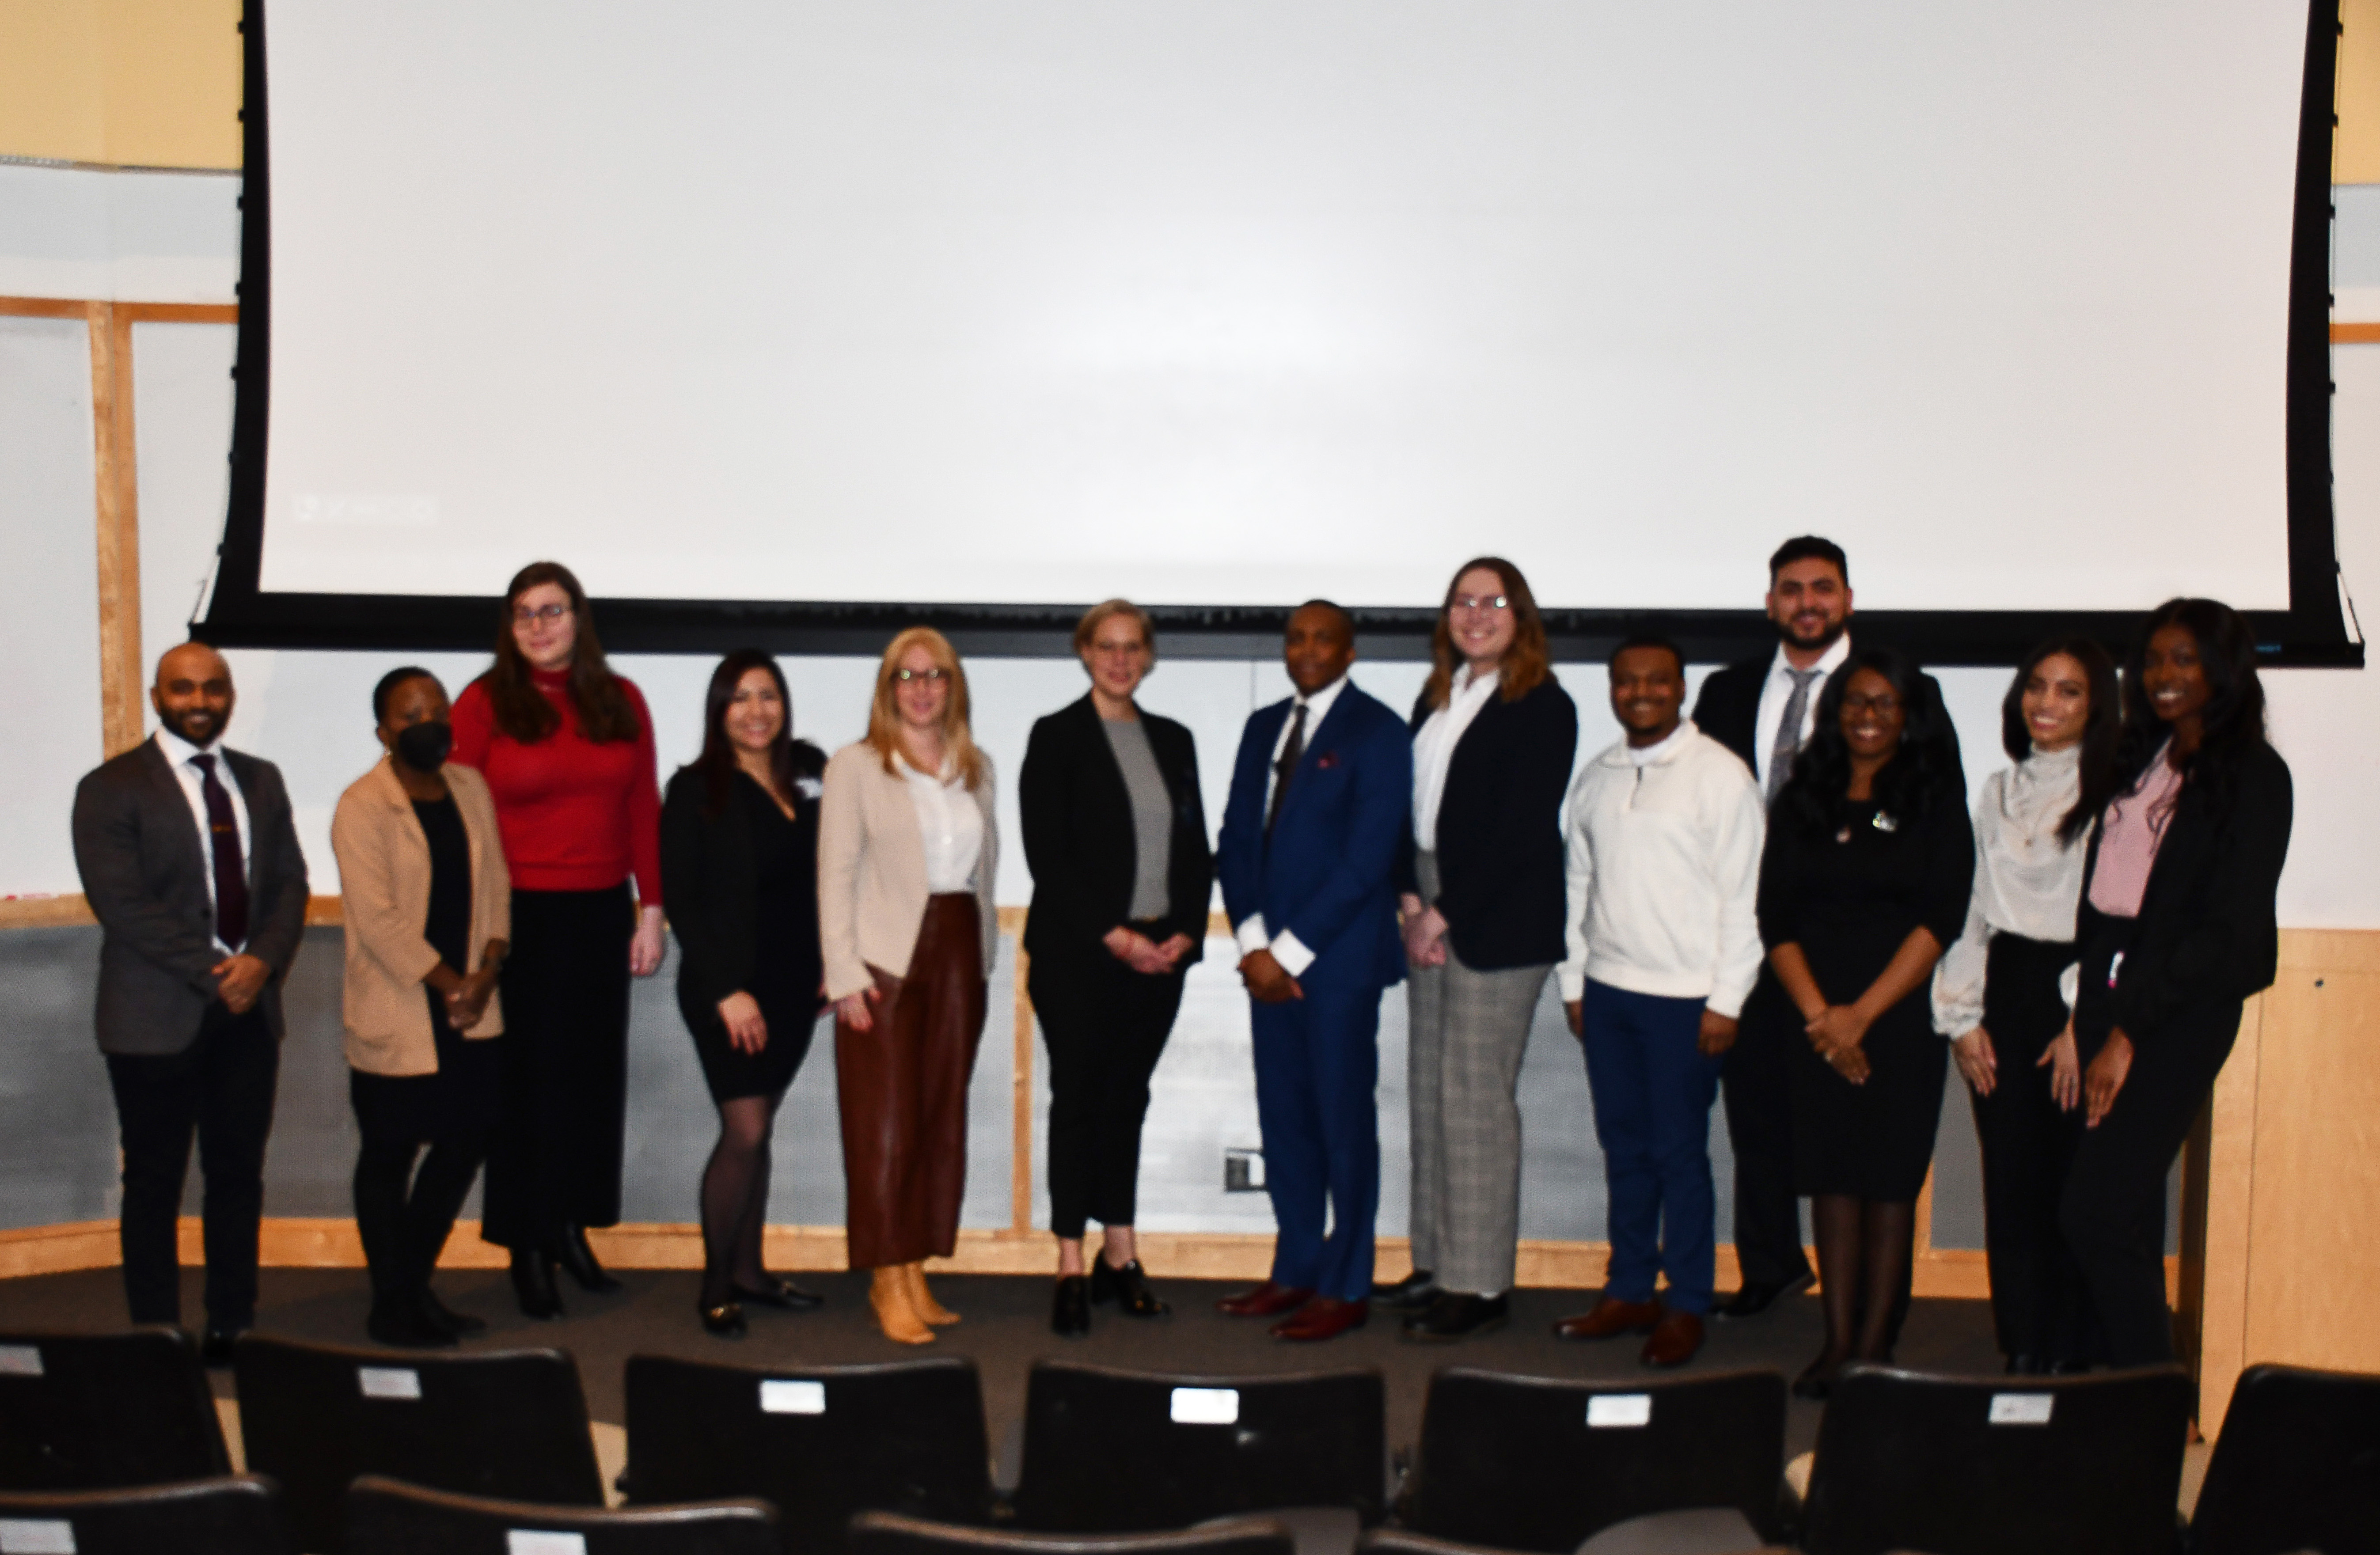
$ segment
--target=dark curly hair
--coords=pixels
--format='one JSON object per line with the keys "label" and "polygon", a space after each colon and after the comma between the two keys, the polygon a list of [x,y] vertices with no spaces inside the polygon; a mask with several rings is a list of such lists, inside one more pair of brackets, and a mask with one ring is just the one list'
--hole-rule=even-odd
{"label": "dark curly hair", "polygon": [[1813,832],[1831,832],[1844,820],[1852,772],[1851,755],[1840,727],[1841,704],[1849,683],[1861,669],[1873,670],[1888,682],[1906,712],[1900,747],[1875,779],[1872,796],[1881,810],[1901,820],[1915,820],[1939,803],[1963,804],[1955,733],[1936,686],[1912,654],[1887,645],[1858,646],[1827,681],[1819,699],[1813,735],[1795,760],[1791,777],[1776,803],[1779,816]]}
{"label": "dark curly hair", "polygon": [[2118,752],[2123,726],[2123,706],[2114,660],[2101,643],[2080,636],[2050,639],[2035,646],[2019,663],[2002,705],[2002,744],[2009,756],[2021,762],[2032,754],[2033,741],[2022,710],[2023,691],[2034,672],[2048,658],[2062,654],[2074,659],[2083,671],[2088,685],[2089,709],[2081,745],[2081,787],[2078,800],[2058,826],[2059,844],[2071,846],[2118,792]]}
{"label": "dark curly hair", "polygon": [[2252,628],[2240,613],[2216,600],[2176,597],[2151,612],[2126,660],[2123,688],[2124,729],[2118,757],[2119,782],[2127,789],[2135,784],[2171,736],[2172,727],[2156,716],[2148,700],[2144,681],[2145,656],[2151,639],[2167,626],[2179,626],[2194,638],[2211,696],[2202,712],[2202,737],[2197,749],[2178,766],[2185,781],[2202,785],[2219,808],[2227,810],[2236,792],[2237,774],[2243,759],[2267,743],[2265,695],[2256,667],[2256,644]]}

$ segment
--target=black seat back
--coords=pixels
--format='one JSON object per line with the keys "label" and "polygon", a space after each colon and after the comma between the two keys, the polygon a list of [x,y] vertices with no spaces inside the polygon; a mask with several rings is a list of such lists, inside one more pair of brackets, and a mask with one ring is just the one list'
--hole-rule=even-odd
{"label": "black seat back", "polygon": [[191,1340],[176,1329],[146,1328],[110,1334],[0,1333],[0,1488],[32,1490],[91,1489],[194,1480],[229,1475],[230,1465],[206,1374]]}
{"label": "black seat back", "polygon": [[[1444,1539],[1402,1528],[1385,1527],[1365,1533],[1357,1547],[1358,1555],[1500,1555],[1500,1551],[1486,1547]],[[1753,1549],[1725,1551],[1723,1555],[1794,1555],[1791,1549],[1780,1546],[1764,1546]],[[1691,1546],[1699,1555],[1722,1555],[1708,1545],[1696,1542]],[[1647,1549],[1688,1547],[1661,1544],[1657,1537],[1640,1547]]]}
{"label": "black seat back", "polygon": [[2176,1508],[2185,1438],[2195,1397],[2190,1376],[2178,1365],[2066,1379],[1958,1379],[1854,1364],[1834,1389],[1822,1419],[1805,1510],[1802,1544],[1813,1555],[1872,1555],[1912,1549],[1934,1555],[2169,1555],[2175,1545]]}
{"label": "black seat back", "polygon": [[460,1495],[367,1475],[354,1484],[346,1501],[347,1549],[354,1555],[518,1555],[540,1548],[539,1535],[554,1536],[544,1544],[593,1555],[777,1555],[773,1511],[766,1502],[747,1499],[684,1505],[613,1510],[564,1507]]}
{"label": "black seat back", "polygon": [[852,1513],[863,1511],[898,1512],[941,1522],[978,1524],[990,1519],[993,1499],[980,1380],[972,1360],[956,1357],[846,1367],[757,1369],[636,1355],[626,1364],[627,1492],[634,1502],[679,1501],[756,1495],[776,1505],[783,1548],[808,1555],[841,1550]]}
{"label": "black seat back", "polygon": [[1228,1519],[1205,1527],[1160,1533],[1097,1535],[1034,1533],[1001,1528],[952,1526],[892,1514],[868,1512],[853,1518],[849,1536],[851,1555],[1296,1555],[1293,1534],[1279,1523],[1259,1517]]}
{"label": "black seat back", "polygon": [[1520,1550],[1567,1552],[1606,1526],[1647,1513],[1701,1508],[1735,1508],[1767,1537],[1778,1537],[1778,1489],[1783,1467],[1788,1391],[1784,1378],[1772,1371],[1747,1371],[1654,1382],[1553,1380],[1450,1367],[1431,1378],[1403,1520],[1415,1531],[1451,1540]]}
{"label": "black seat back", "polygon": [[1170,1376],[1042,1360],[1029,1373],[1022,1471],[1013,1502],[1021,1526],[1048,1531],[1110,1533],[1179,1528],[1212,1518],[1287,1507],[1333,1506],[1353,1509],[1366,1525],[1384,1515],[1385,1395],[1378,1369],[1257,1377]]}
{"label": "black seat back", "polygon": [[0,1491],[0,1547],[11,1550],[55,1550],[91,1555],[290,1555],[295,1548],[286,1536],[271,1483],[254,1476],[226,1476],[175,1484],[55,1492]]}
{"label": "black seat back", "polygon": [[2380,1549],[2380,1376],[2257,1365],[2240,1374],[2212,1454],[2192,1524],[2192,1547],[2198,1555],[2264,1555],[2308,1549],[2325,1552]]}
{"label": "black seat back", "polygon": [[602,1494],[578,1372],[570,1355],[551,1350],[426,1355],[304,1343],[250,1333],[240,1339],[234,1355],[248,1466],[279,1480],[289,1529],[301,1547],[319,1555],[336,1555],[345,1546],[346,1488],[360,1475],[374,1474],[461,1494],[565,1505],[601,1506]]}

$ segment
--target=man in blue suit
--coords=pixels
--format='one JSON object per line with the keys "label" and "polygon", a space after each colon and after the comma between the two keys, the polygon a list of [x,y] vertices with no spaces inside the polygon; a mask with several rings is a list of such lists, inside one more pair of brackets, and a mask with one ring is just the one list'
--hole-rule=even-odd
{"label": "man in blue suit", "polygon": [[1297,695],[1253,713],[1244,731],[1217,848],[1217,869],[1242,956],[1239,968],[1251,998],[1254,1058],[1267,1182],[1277,1221],[1276,1257],[1267,1282],[1218,1306],[1227,1315],[1278,1318],[1270,1333],[1286,1341],[1326,1341],[1366,1320],[1380,1169],[1376,1106],[1378,1015],[1383,990],[1404,977],[1390,868],[1412,805],[1412,749],[1403,720],[1346,679],[1354,653],[1353,619],[1338,605],[1316,600],[1295,611],[1284,634],[1284,661]]}

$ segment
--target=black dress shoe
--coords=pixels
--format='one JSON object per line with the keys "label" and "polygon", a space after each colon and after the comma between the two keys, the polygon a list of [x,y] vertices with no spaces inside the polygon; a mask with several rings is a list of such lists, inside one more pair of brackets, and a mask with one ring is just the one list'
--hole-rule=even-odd
{"label": "black dress shoe", "polygon": [[584,1227],[573,1226],[565,1227],[552,1250],[555,1260],[584,1291],[595,1294],[616,1292],[624,1287],[602,1269],[588,1240]]}
{"label": "black dress shoe", "polygon": [[1094,1260],[1088,1282],[1088,1301],[1094,1305],[1104,1305],[1111,1300],[1117,1302],[1122,1316],[1142,1318],[1152,1318],[1168,1315],[1171,1307],[1149,1288],[1141,1262],[1135,1259],[1121,1267],[1111,1266],[1103,1257]]}
{"label": "black dress shoe", "polygon": [[565,1313],[554,1280],[554,1265],[551,1255],[540,1249],[515,1249],[511,1254],[510,1273],[518,1304],[524,1315],[534,1319],[560,1318]]}
{"label": "black dress shoe", "polygon": [[2062,1359],[2050,1362],[2046,1368],[2046,1374],[2055,1377],[2062,1377],[2086,1375],[2091,1371],[2093,1363],[2086,1360]]}
{"label": "black dress shoe", "polygon": [[1840,1378],[1845,1361],[1834,1359],[1823,1352],[1796,1379],[1791,1389],[1792,1396],[1812,1401],[1823,1401],[1829,1397],[1834,1382]]}
{"label": "black dress shoe", "polygon": [[1427,1309],[1405,1318],[1402,1327],[1405,1338],[1424,1342],[1451,1342],[1489,1332],[1503,1327],[1509,1317],[1509,1295],[1491,1296],[1443,1291]]}
{"label": "black dress shoe", "polygon": [[228,1330],[211,1326],[205,1330],[200,1345],[201,1357],[207,1367],[216,1368],[229,1367],[233,1363],[236,1342],[244,1330]]}
{"label": "black dress shoe", "polygon": [[2005,1368],[2006,1374],[2013,1376],[2040,1376],[2048,1374],[2048,1365],[2044,1358],[2034,1355],[2019,1353],[2008,1355]]}
{"label": "black dress shoe", "polygon": [[442,1326],[433,1326],[410,1305],[383,1305],[376,1303],[368,1317],[367,1332],[374,1342],[384,1346],[405,1349],[428,1349],[454,1347],[456,1336]]}
{"label": "black dress shoe", "polygon": [[415,1304],[416,1315],[428,1325],[457,1338],[479,1334],[488,1327],[484,1319],[473,1315],[456,1312],[450,1308],[425,1284],[418,1289]]}
{"label": "black dress shoe", "polygon": [[747,1336],[747,1329],[742,1307],[738,1302],[732,1300],[715,1306],[698,1308],[703,1330],[716,1337],[732,1340],[742,1340]]}
{"label": "black dress shoe", "polygon": [[1090,1328],[1088,1280],[1083,1275],[1061,1276],[1057,1279],[1053,1299],[1051,1330],[1060,1337],[1077,1338],[1087,1335]]}
{"label": "black dress shoe", "polygon": [[763,1279],[760,1288],[756,1289],[738,1285],[735,1287],[735,1298],[740,1302],[759,1304],[789,1311],[811,1311],[824,1306],[823,1296],[804,1290],[780,1278],[769,1276]]}
{"label": "black dress shoe", "polygon": [[1815,1282],[1815,1273],[1806,1271],[1793,1279],[1775,1284],[1746,1282],[1730,1300],[1716,1308],[1715,1315],[1723,1319],[1741,1319],[1759,1316],[1782,1297],[1809,1290]]}
{"label": "black dress shoe", "polygon": [[1417,1313],[1427,1311],[1441,1292],[1431,1270],[1415,1270],[1402,1281],[1387,1283],[1374,1283],[1370,1294],[1370,1303],[1390,1310]]}

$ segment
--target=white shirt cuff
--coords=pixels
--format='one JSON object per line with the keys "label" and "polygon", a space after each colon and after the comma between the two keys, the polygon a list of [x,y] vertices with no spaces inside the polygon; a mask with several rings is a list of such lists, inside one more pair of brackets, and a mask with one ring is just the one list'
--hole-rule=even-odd
{"label": "white shirt cuff", "polygon": [[1316,959],[1315,954],[1302,943],[1293,932],[1285,930],[1271,941],[1269,947],[1278,964],[1292,978],[1301,977]]}
{"label": "white shirt cuff", "polygon": [[1583,969],[1574,970],[1567,966],[1560,966],[1557,973],[1560,1000],[1566,1003],[1582,1002],[1585,978]]}
{"label": "white shirt cuff", "polygon": [[1268,948],[1270,942],[1263,917],[1260,913],[1251,915],[1237,926],[1234,936],[1238,950],[1243,958],[1259,950]]}

